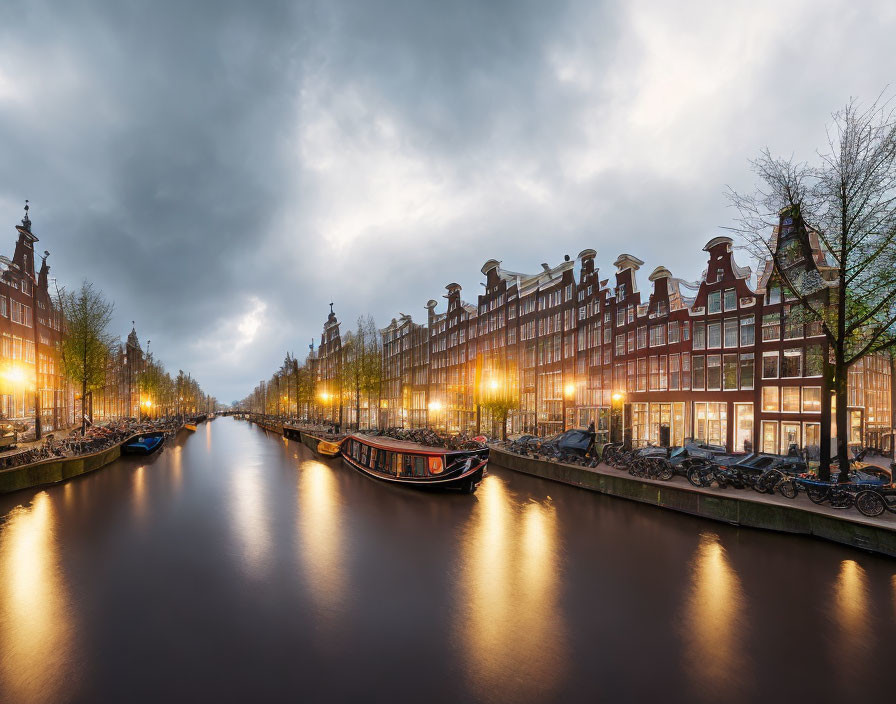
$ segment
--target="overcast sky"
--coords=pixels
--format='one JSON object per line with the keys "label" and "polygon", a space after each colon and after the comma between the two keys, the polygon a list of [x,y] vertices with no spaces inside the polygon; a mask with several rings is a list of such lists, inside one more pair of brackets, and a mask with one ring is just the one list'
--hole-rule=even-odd
{"label": "overcast sky", "polygon": [[35,232],[62,286],[93,280],[116,304],[116,331],[125,337],[132,321],[171,372],[183,367],[224,402],[243,397],[291,351],[304,355],[312,337],[318,340],[329,300],[349,327],[360,314],[372,313],[382,328],[401,311],[424,321],[424,304],[455,280],[475,302],[484,261],[495,257],[511,270],[532,272],[592,246],[605,273],[622,250],[646,260],[641,282],[660,263],[687,280],[698,277],[705,263],[701,247],[733,219],[724,197],[726,184],[746,190],[753,183],[747,162],[767,144],[774,152],[810,158],[823,140],[830,113],[854,95],[870,101],[896,79],[896,2],[877,2],[496,2],[334,2],[51,2],[0,0],[0,225],[6,228],[0,251],[11,256],[24,199],[30,198]]}

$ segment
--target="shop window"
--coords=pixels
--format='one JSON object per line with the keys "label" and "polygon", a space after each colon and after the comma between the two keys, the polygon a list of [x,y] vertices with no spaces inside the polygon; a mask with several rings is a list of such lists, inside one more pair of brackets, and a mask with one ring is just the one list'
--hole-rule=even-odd
{"label": "shop window", "polygon": [[761,425],[762,437],[762,452],[773,454],[777,454],[778,450],[778,425],[777,421],[763,421]]}
{"label": "shop window", "polygon": [[694,427],[695,439],[711,444],[722,445],[727,445],[727,403],[712,403],[696,402],[694,406]]}
{"label": "shop window", "polygon": [[800,432],[800,423],[781,422],[781,443],[780,454],[788,454],[792,448],[799,448],[801,443]]}
{"label": "shop window", "polygon": [[744,403],[742,404],[735,404],[734,408],[735,414],[735,451],[751,451],[753,446],[753,426],[754,420],[753,407],[753,403]]}
{"label": "shop window", "polygon": [[818,461],[820,457],[820,443],[821,427],[820,423],[803,423],[803,446],[808,454],[808,458],[813,461]]}

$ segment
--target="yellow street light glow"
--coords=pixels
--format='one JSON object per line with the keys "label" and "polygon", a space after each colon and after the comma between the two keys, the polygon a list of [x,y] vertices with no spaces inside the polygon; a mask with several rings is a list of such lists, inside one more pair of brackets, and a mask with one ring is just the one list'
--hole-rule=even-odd
{"label": "yellow street light glow", "polygon": [[612,394],[612,400],[615,401],[619,401],[623,399],[625,394],[621,394],[623,393],[617,391]]}
{"label": "yellow street light glow", "polygon": [[22,368],[18,366],[13,366],[3,375],[10,381],[16,383],[22,383],[25,379],[25,374]]}
{"label": "yellow street light glow", "polygon": [[490,383],[490,387],[492,390],[496,390],[499,388],[499,384],[497,380],[492,379]]}
{"label": "yellow street light glow", "polygon": [[437,401],[433,401],[429,403],[429,410],[433,411],[437,411],[441,410],[442,406],[441,402]]}
{"label": "yellow street light glow", "polygon": [[570,397],[574,395],[575,391],[575,386],[572,384],[567,384],[565,388],[565,392],[568,397]]}

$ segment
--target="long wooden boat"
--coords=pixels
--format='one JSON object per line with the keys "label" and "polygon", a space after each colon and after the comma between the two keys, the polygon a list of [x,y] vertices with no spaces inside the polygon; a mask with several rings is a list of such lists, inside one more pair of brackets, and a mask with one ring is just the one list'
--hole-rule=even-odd
{"label": "long wooden boat", "polygon": [[483,477],[488,460],[488,448],[473,450],[451,450],[378,436],[372,437],[361,434],[352,434],[341,443],[342,458],[346,464],[375,479],[418,488],[460,490],[466,493],[473,493]]}
{"label": "long wooden boat", "polygon": [[189,431],[194,431],[194,433],[197,429],[197,423],[191,421],[189,422],[184,423],[184,428]]}
{"label": "long wooden boat", "polygon": [[160,449],[165,439],[165,433],[160,431],[141,434],[129,440],[122,445],[121,450],[122,454],[131,454],[148,455]]}

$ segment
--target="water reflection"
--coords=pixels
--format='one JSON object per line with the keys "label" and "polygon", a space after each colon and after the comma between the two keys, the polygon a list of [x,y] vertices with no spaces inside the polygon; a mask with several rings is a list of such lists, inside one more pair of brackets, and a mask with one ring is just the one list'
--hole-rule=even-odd
{"label": "water reflection", "polygon": [[270,559],[271,540],[264,492],[265,484],[261,466],[243,463],[233,469],[231,485],[231,508],[234,518],[232,524],[236,532],[236,539],[240,546],[245,569],[253,576],[261,578],[268,568]]}
{"label": "water reflection", "polygon": [[837,641],[837,652],[833,653],[835,662],[842,662],[844,657],[857,667],[863,655],[871,649],[871,624],[869,620],[869,599],[867,577],[862,567],[852,560],[844,560],[841,564],[834,590],[835,604],[834,620],[839,630],[839,637]]}
{"label": "water reflection", "polygon": [[7,693],[5,701],[47,701],[63,698],[62,689],[64,684],[71,684],[72,675],[66,662],[72,638],[72,627],[66,586],[59,565],[59,550],[55,535],[56,521],[53,504],[45,491],[36,495],[31,506],[16,508],[2,528],[0,539],[0,671],[2,675],[0,690]]}
{"label": "water reflection", "polygon": [[134,513],[137,517],[141,518],[145,517],[146,509],[146,498],[145,475],[146,469],[143,464],[134,471],[132,483],[132,497],[134,508]]}
{"label": "water reflection", "polygon": [[318,612],[332,614],[338,609],[344,595],[345,579],[342,552],[341,500],[338,483],[331,468],[318,461],[310,460],[301,463],[299,479],[297,526],[301,548],[301,557],[311,596]]}
{"label": "water reflection", "polygon": [[484,480],[476,494],[477,502],[463,539],[461,556],[463,588],[458,590],[462,617],[457,620],[469,659],[468,670],[473,689],[479,691],[500,691],[509,702],[549,696],[563,678],[567,646],[566,626],[558,601],[559,563],[555,512],[549,498],[543,501],[531,501],[521,507],[509,494],[502,479],[493,475]]}
{"label": "water reflection", "polygon": [[743,671],[746,663],[742,645],[745,634],[745,599],[740,579],[730,564],[724,548],[714,533],[703,533],[692,562],[692,578],[689,596],[686,603],[683,630],[685,645],[685,672],[693,675],[692,685],[698,697],[715,701],[720,693],[730,691],[732,683],[741,684],[738,673]]}

